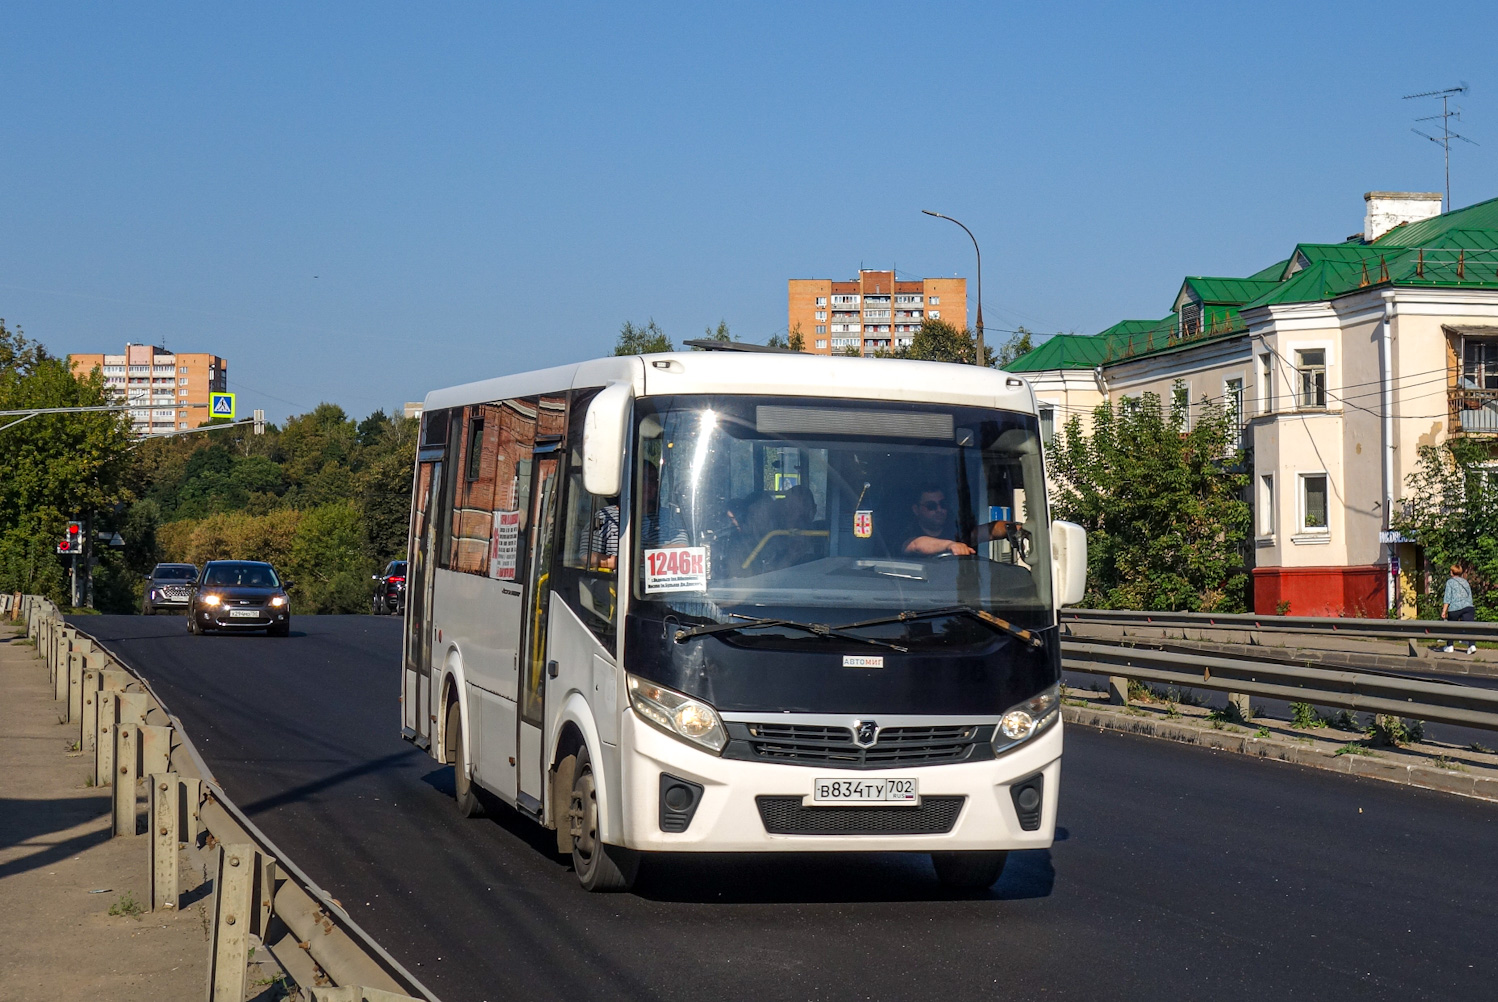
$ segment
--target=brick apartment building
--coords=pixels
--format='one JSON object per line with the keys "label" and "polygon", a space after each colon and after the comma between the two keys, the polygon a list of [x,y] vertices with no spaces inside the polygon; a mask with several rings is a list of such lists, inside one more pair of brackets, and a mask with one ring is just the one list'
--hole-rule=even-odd
{"label": "brick apartment building", "polygon": [[209,392],[225,392],[227,385],[227,363],[223,358],[207,353],[176,353],[151,345],[127,344],[122,354],[83,353],[70,355],[70,362],[75,376],[85,377],[96,368],[101,369],[106,386],[121,400],[129,404],[132,424],[138,435],[153,435],[192,428],[209,422]]}
{"label": "brick apartment building", "polygon": [[788,331],[801,330],[807,352],[824,355],[852,351],[869,356],[880,350],[891,351],[909,344],[925,318],[941,319],[961,329],[967,325],[966,279],[959,278],[929,278],[922,280],[898,280],[893,271],[860,270],[857,280],[795,279],[788,280]]}
{"label": "brick apartment building", "polygon": [[1188,420],[1205,398],[1224,408],[1236,422],[1252,476],[1254,608],[1261,615],[1286,607],[1295,615],[1414,615],[1416,594],[1430,584],[1420,547],[1390,529],[1390,511],[1399,509],[1420,448],[1460,435],[1498,445],[1498,198],[1442,214],[1438,193],[1368,192],[1363,231],[1339,243],[1299,243],[1286,258],[1244,277],[1186,277],[1173,292],[1171,313],[1158,320],[1124,320],[1093,336],[1057,335],[1005,368],[1030,379],[1040,406],[1042,437],[1048,440],[1056,426],[1076,416],[1087,430],[1094,407],[1105,400],[1120,408],[1150,392]]}

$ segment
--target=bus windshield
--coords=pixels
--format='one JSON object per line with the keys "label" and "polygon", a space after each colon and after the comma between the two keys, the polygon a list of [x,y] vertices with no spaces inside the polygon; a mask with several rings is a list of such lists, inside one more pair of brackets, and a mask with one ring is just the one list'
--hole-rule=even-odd
{"label": "bus windshield", "polygon": [[1049,537],[1038,424],[1033,414],[949,405],[718,395],[639,398],[633,468],[632,594],[639,613],[691,625],[771,616],[836,625],[858,617],[968,607],[1031,623],[1050,614]]}

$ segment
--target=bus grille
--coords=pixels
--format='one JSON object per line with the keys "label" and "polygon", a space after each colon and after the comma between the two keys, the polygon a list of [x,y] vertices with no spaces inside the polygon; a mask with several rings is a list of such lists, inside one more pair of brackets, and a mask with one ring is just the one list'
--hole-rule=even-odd
{"label": "bus grille", "polygon": [[888,768],[949,763],[966,760],[975,746],[980,728],[974,725],[918,726],[887,727],[879,731],[876,744],[864,749],[854,743],[851,729],[841,726],[754,723],[748,725],[749,742],[755,758],[794,764],[817,765],[859,769]]}
{"label": "bus grille", "polygon": [[839,836],[844,835],[935,835],[949,833],[954,827],[965,800],[961,795],[926,796],[919,806],[804,806],[802,796],[757,796],[756,801],[767,834]]}

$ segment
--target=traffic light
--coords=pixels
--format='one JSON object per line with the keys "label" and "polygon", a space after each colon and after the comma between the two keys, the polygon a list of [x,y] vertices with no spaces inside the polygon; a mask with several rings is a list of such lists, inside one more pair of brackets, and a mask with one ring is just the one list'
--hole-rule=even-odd
{"label": "traffic light", "polygon": [[75,520],[67,522],[66,536],[58,545],[57,550],[58,554],[76,554],[83,551],[83,528],[81,522]]}

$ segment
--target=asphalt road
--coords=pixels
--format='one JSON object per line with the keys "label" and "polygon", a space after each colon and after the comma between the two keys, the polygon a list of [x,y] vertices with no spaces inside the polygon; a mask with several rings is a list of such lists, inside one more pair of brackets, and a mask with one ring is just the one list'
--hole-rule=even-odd
{"label": "asphalt road", "polygon": [[721,999],[792,1000],[933,999],[1473,999],[1498,997],[1498,805],[1110,733],[1068,730],[1058,840],[1052,850],[1015,854],[995,890],[978,897],[953,897],[940,889],[924,856],[724,856],[651,860],[631,895],[588,895],[552,850],[552,835],[511,814],[460,821],[451,802],[451,773],[398,738],[398,620],[361,616],[297,618],[292,638],[189,637],[180,618],[89,617],[76,621],[152,680],[234,800],[395,955],[444,999]]}

